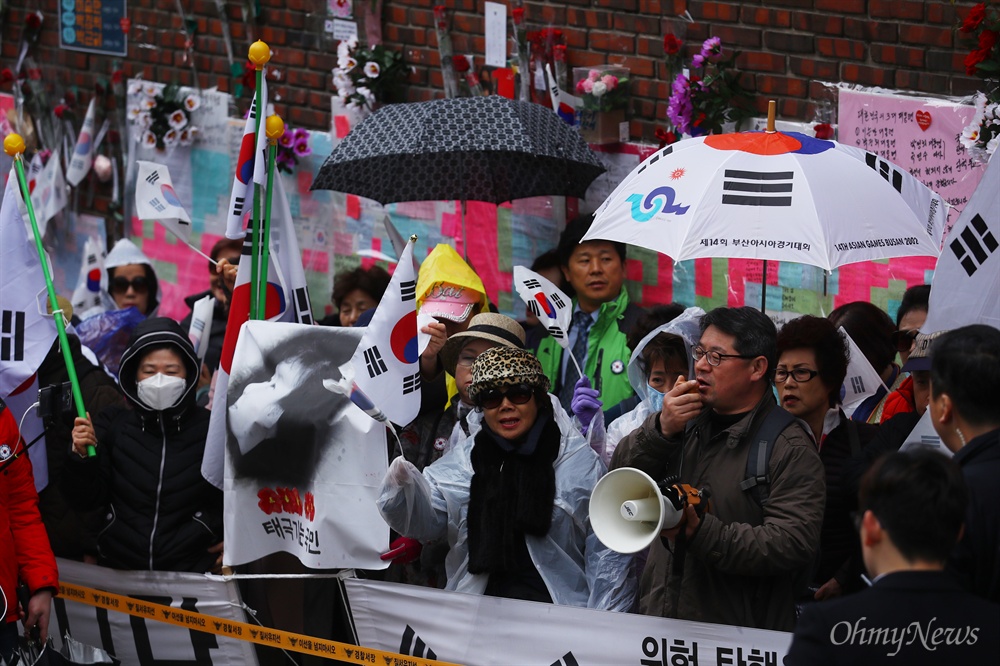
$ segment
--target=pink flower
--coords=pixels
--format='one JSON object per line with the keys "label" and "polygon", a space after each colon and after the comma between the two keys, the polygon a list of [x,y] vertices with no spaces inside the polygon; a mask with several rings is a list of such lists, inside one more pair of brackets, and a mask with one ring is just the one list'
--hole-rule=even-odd
{"label": "pink flower", "polygon": [[597,81],[600,77],[600,72],[595,69],[591,69],[588,75],[588,79],[592,82]]}
{"label": "pink flower", "polygon": [[609,91],[615,89],[618,84],[618,78],[613,75],[607,74],[600,78]]}
{"label": "pink flower", "polygon": [[585,92],[584,87],[584,83],[588,80],[584,79],[577,82],[576,87],[577,94],[578,93],[582,94]]}
{"label": "pink flower", "polygon": [[583,91],[585,93],[590,93],[593,91],[594,81],[588,78],[582,81]]}
{"label": "pink flower", "polygon": [[307,138],[304,140],[296,140],[293,146],[293,151],[296,157],[300,158],[307,156],[311,154],[311,150],[309,147]]}

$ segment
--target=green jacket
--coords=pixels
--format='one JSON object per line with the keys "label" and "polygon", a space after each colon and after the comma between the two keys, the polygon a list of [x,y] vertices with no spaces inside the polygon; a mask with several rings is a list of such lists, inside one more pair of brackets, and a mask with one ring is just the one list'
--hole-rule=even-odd
{"label": "green jacket", "polygon": [[[602,387],[600,398],[604,404],[603,409],[607,410],[633,395],[634,391],[629,382],[626,370],[631,354],[627,344],[627,333],[643,310],[630,302],[626,289],[623,287],[617,300],[602,303],[596,323],[591,327],[588,336],[588,354],[584,371],[593,384],[596,373],[599,350],[603,352],[601,372]],[[553,337],[546,335],[539,342],[536,354],[551,385],[550,391],[558,396],[560,388],[563,349]]]}

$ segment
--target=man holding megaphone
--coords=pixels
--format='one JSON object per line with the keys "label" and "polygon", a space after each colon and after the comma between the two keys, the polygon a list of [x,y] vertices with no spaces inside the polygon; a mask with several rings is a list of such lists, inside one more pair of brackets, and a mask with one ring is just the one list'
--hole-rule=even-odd
{"label": "man holding megaphone", "polygon": [[[794,629],[795,596],[809,579],[809,570],[818,549],[825,499],[824,471],[815,444],[800,424],[777,405],[770,386],[776,359],[776,328],[767,316],[752,308],[718,308],[702,317],[700,342],[691,352],[696,361],[693,379],[680,377],[664,398],[662,411],[652,414],[617,446],[610,466],[612,471],[597,485],[590,506],[595,533],[611,548],[633,553],[649,543],[650,552],[640,585],[640,611],[650,615],[786,631]],[[624,504],[652,496],[656,498],[652,520],[631,521]],[[601,514],[622,516],[599,527]],[[681,506],[666,499],[685,496]],[[650,504],[640,501],[635,510]]]}

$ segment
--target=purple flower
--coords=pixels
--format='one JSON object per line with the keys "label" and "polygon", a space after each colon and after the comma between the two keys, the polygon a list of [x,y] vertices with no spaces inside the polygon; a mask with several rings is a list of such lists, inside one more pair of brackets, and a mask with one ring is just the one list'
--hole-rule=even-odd
{"label": "purple flower", "polygon": [[681,72],[676,78],[671,87],[672,93],[668,102],[667,115],[670,120],[680,132],[690,134],[693,109],[691,96],[690,83],[686,77]]}
{"label": "purple flower", "polygon": [[278,139],[278,144],[283,147],[288,148],[292,147],[294,140],[293,136],[286,132]]}
{"label": "purple flower", "polygon": [[691,66],[696,69],[703,67],[706,57],[701,54],[697,54],[692,57]]}
{"label": "purple flower", "polygon": [[294,139],[296,142],[302,139],[308,139],[309,135],[309,131],[303,128],[296,128],[294,131]]}
{"label": "purple flower", "polygon": [[721,40],[718,36],[708,38],[703,43],[700,55],[704,58],[712,62],[716,62],[721,58],[722,50]]}
{"label": "purple flower", "polygon": [[296,157],[300,158],[307,156],[311,154],[311,150],[309,147],[307,138],[303,140],[296,140],[293,146],[293,151]]}

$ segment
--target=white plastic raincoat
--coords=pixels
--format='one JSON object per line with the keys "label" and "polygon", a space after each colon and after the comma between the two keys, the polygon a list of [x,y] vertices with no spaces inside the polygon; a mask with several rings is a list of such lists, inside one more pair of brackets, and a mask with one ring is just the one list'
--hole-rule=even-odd
{"label": "white plastic raincoat", "polygon": [[[527,549],[555,604],[630,612],[635,602],[637,585],[631,566],[631,557],[607,549],[595,536],[589,522],[589,499],[594,486],[607,469],[576,429],[556,398],[549,394],[557,424],[562,435],[559,453],[554,463],[556,490],[551,528],[544,537],[526,536]],[[468,572],[467,516],[471,479],[474,474],[470,458],[476,434],[481,428],[482,413],[473,412],[469,418],[472,435],[421,472],[403,458],[396,458],[390,466],[382,484],[377,504],[387,523],[400,534],[426,542],[447,536],[450,549],[446,560],[447,590],[483,595],[489,575]]]}
{"label": "white plastic raincoat", "polygon": [[616,419],[608,426],[601,457],[607,467],[615,449],[622,439],[641,425],[652,411],[651,400],[647,394],[647,384],[648,380],[639,363],[644,349],[648,343],[661,333],[667,333],[677,335],[683,339],[687,356],[689,369],[687,379],[692,378],[694,361],[690,350],[696,346],[700,337],[700,322],[705,313],[700,307],[691,307],[669,322],[658,327],[646,335],[640,342],[632,353],[627,370],[630,383],[638,395],[646,396],[636,408]]}

